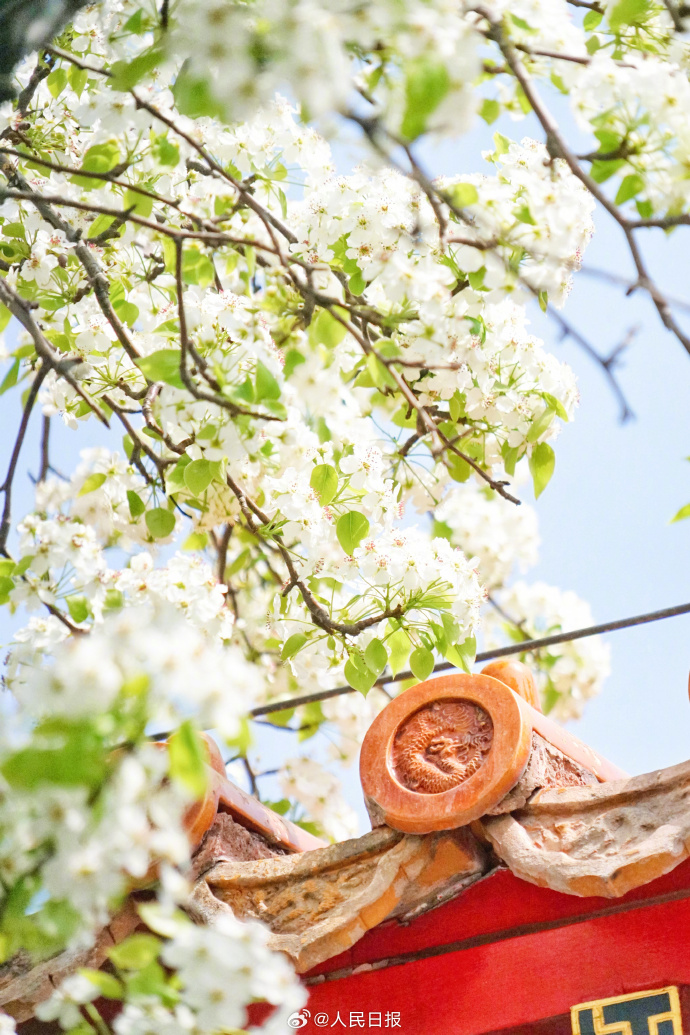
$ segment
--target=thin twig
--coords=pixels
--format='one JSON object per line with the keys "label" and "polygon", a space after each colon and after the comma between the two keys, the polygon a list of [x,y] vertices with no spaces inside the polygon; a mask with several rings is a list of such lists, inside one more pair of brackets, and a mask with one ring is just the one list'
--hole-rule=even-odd
{"label": "thin twig", "polygon": [[48,473],[51,469],[49,453],[49,444],[51,425],[51,420],[50,416],[44,415],[43,420],[40,449],[41,461],[37,482],[39,484],[45,480]]}
{"label": "thin twig", "polygon": [[7,540],[11,529],[11,512],[13,483],[20,453],[25,437],[30,417],[41,386],[49,368],[48,363],[42,362],[34,377],[23,411],[17,435],[4,482],[0,489],[4,494],[4,504],[2,516],[0,523],[0,553],[6,555]]}
{"label": "thin twig", "polygon": [[620,422],[624,423],[631,419],[635,416],[617,379],[614,370],[621,353],[627,343],[620,345],[607,357],[602,356],[581,333],[557,310],[549,305],[548,310],[548,316],[560,327],[562,338],[570,338],[601,367],[620,406]]}
{"label": "thin twig", "polygon": [[480,6],[476,10],[490,25],[490,36],[498,46],[522,89],[545,133],[547,150],[554,158],[562,158],[573,173],[619,226],[624,234],[637,273],[639,285],[649,294],[665,327],[674,334],[690,355],[690,336],[686,334],[674,318],[667,300],[650,276],[635,237],[635,229],[649,225],[645,220],[629,221],[596,181],[584,170],[567,144],[556,121],[542,101],[529,74],[522,63],[514,46],[504,31],[501,23],[494,20],[491,14]]}
{"label": "thin twig", "polygon": [[37,353],[58,375],[64,379],[85,402],[104,425],[109,428],[109,422],[103,410],[82,387],[71,372],[70,368],[80,362],[55,352],[51,345],[33,318],[30,305],[12,289],[4,278],[0,277],[0,300],[20,322],[32,337]]}

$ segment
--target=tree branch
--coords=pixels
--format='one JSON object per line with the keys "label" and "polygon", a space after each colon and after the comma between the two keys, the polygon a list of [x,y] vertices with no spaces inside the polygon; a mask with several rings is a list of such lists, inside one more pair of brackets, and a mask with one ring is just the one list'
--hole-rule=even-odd
{"label": "tree branch", "polygon": [[30,417],[40,389],[48,370],[48,363],[42,362],[34,377],[23,411],[16,439],[10,459],[6,477],[0,489],[4,494],[4,504],[2,516],[0,523],[0,553],[6,555],[7,542],[11,528],[11,512],[13,483],[21,450],[25,437]]}

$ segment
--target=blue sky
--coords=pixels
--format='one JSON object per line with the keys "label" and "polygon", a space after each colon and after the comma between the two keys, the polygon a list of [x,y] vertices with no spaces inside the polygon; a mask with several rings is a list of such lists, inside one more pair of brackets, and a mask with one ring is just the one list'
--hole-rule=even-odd
{"label": "blue sky", "polygon": [[[569,362],[578,375],[582,401],[573,423],[564,428],[558,440],[556,474],[536,505],[540,520],[542,544],[539,567],[527,575],[576,592],[590,602],[597,622],[690,601],[690,521],[670,525],[670,518],[690,497],[690,389],[690,357],[662,325],[652,305],[640,294],[626,300],[622,291],[580,273],[563,312],[603,355],[619,343],[634,324],[639,328],[618,375],[637,419],[620,425],[617,405],[599,368],[570,341],[560,342],[554,326],[536,308],[532,315],[535,329],[559,357]],[[588,703],[584,718],[570,728],[591,745],[632,774],[681,762],[690,756],[690,706],[687,687],[690,662],[690,615],[608,635],[612,651],[612,672],[600,697]],[[644,240],[651,267],[667,294],[690,298],[687,255],[681,230],[669,239],[659,231],[648,231]],[[456,144],[425,148],[425,161],[434,174],[481,169],[480,150],[491,147],[491,132],[482,126]],[[605,213],[596,212],[597,231],[585,257],[586,264],[632,278],[632,267],[621,233]],[[55,465],[70,472],[80,449],[107,439],[92,420],[85,436],[55,426],[52,454]],[[32,507],[33,491],[25,470],[37,471],[39,419],[34,415],[13,500],[15,518]],[[7,459],[16,431],[19,409],[17,393],[8,393],[0,403],[0,425]],[[262,737],[261,752],[267,769],[277,755],[294,749],[285,733]],[[18,622],[0,610],[0,644],[6,644]],[[346,779],[347,796],[363,815],[356,772]],[[529,125],[507,125],[499,128],[517,140],[530,131]],[[342,167],[348,166],[349,147],[338,151]]]}

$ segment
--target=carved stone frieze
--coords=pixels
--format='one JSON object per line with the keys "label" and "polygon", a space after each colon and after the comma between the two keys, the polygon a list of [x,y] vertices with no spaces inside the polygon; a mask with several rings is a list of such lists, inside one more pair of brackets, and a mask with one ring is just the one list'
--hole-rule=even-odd
{"label": "carved stone frieze", "polygon": [[541,791],[525,808],[511,815],[483,818],[481,824],[496,853],[516,875],[530,882],[572,895],[617,897],[670,871],[690,855],[690,761],[680,765],[642,776],[592,786]]}
{"label": "carved stone frieze", "polygon": [[197,883],[191,908],[204,923],[226,910],[243,919],[260,919],[272,930],[271,946],[289,955],[300,973],[349,948],[368,930],[392,915],[415,915],[442,902],[454,891],[482,875],[486,869],[486,852],[468,830],[425,837],[401,834],[385,826],[360,838],[311,852],[252,862],[220,862]]}

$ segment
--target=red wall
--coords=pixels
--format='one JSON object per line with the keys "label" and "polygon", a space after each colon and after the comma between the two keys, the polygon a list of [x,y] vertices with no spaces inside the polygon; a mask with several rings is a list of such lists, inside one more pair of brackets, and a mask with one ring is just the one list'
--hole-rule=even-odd
{"label": "red wall", "polygon": [[[388,1014],[400,1014],[398,1032],[410,1035],[478,1035],[514,1028],[522,1035],[563,1035],[570,1030],[569,1007],[586,1001],[671,985],[690,985],[690,862],[620,900],[582,899],[531,886],[503,870],[476,884],[455,900],[405,926],[392,922],[371,931],[352,949],[307,975],[310,1017],[300,1030],[309,1033],[328,1030],[379,1031],[378,1023],[369,1024],[369,1015],[382,1013],[380,1029],[395,1030]],[[686,1014],[685,1028],[690,1034],[690,1014]],[[356,1022],[363,1013],[364,1027]]]}

